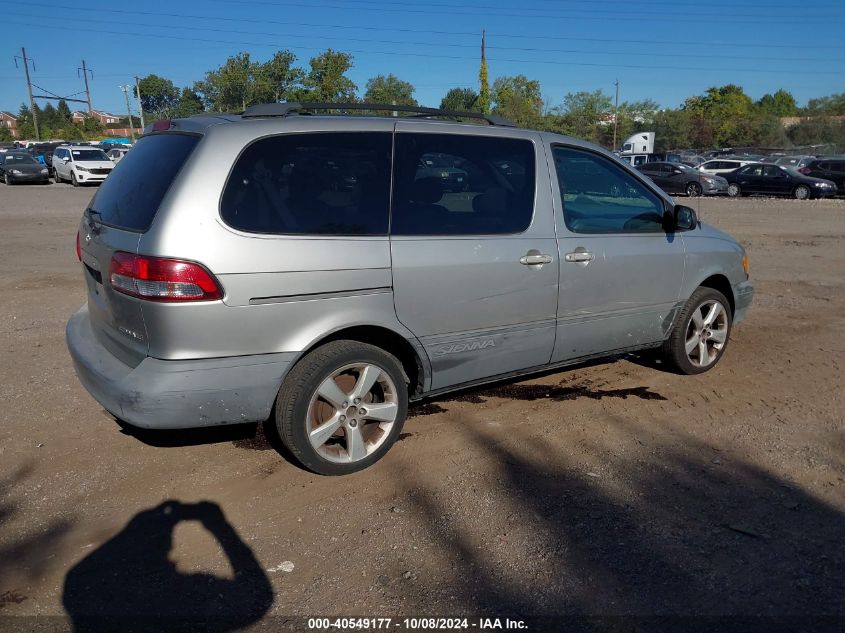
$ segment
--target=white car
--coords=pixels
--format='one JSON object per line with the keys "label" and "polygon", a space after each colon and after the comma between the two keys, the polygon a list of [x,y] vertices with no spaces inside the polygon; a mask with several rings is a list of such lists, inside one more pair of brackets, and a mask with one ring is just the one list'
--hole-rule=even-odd
{"label": "white car", "polygon": [[100,149],[89,146],[61,146],[54,151],[52,165],[56,182],[69,181],[75,186],[92,182],[100,183],[104,181],[116,164]]}
{"label": "white car", "polygon": [[707,160],[696,168],[701,172],[712,175],[719,175],[731,172],[734,170],[757,161],[734,159],[720,159]]}
{"label": "white car", "polygon": [[110,150],[106,153],[109,158],[116,164],[126,155],[129,150],[124,148],[116,148]]}

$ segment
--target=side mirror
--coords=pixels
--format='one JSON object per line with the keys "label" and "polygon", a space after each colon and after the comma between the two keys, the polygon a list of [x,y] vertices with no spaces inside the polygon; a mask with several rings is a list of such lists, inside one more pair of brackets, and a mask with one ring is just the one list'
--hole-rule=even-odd
{"label": "side mirror", "polygon": [[691,230],[697,227],[698,223],[698,219],[694,210],[689,207],[681,205],[676,205],[673,210],[673,225],[675,230]]}
{"label": "side mirror", "polygon": [[66,157],[62,158],[62,160],[66,165],[70,161],[70,159]]}

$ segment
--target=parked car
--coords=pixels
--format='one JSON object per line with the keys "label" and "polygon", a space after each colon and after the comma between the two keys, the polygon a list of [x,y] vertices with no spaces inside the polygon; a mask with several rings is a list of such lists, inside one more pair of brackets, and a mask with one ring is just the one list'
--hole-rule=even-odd
{"label": "parked car", "polygon": [[111,149],[106,152],[106,155],[116,164],[127,154],[129,150],[121,148],[119,149]]}
{"label": "parked car", "polygon": [[[86,208],[77,233],[77,250],[89,300],[67,323],[67,343],[80,381],[105,409],[129,425],[168,429],[274,420],[284,444],[306,468],[327,475],[350,473],[378,461],[400,435],[409,403],[454,390],[634,350],[661,349],[668,366],[683,374],[703,373],[716,365],[726,349],[732,328],[745,316],[753,295],[744,248],[728,235],[699,221],[693,209],[678,205],[655,184],[601,148],[570,137],[517,128],[502,119],[477,114],[489,127],[432,119],[433,109],[412,109],[429,117],[288,116],[305,110],[295,103],[248,107],[242,115],[219,115],[157,122],[116,167]],[[431,172],[424,156],[459,162],[470,179],[462,193],[448,193],[449,182]],[[335,189],[345,173],[357,176],[351,189]]]}
{"label": "parked car", "polygon": [[665,192],[671,194],[684,194],[691,197],[696,197],[704,194],[711,195],[727,193],[728,182],[722,176],[703,174],[694,168],[681,164],[665,162],[655,162],[642,165],[636,168],[652,180]]}
{"label": "parked car", "polygon": [[447,156],[441,153],[432,153],[421,156],[419,167],[419,178],[434,178],[440,182],[444,192],[459,192],[464,190],[468,185],[469,177],[467,171],[459,168],[454,157]]}
{"label": "parked car", "polygon": [[845,195],[845,156],[840,157],[827,157],[814,160],[799,168],[797,171],[806,176],[824,179],[834,182],[838,188],[837,195]]}
{"label": "parked car", "polygon": [[49,184],[49,173],[47,168],[34,159],[28,151],[18,150],[10,150],[0,154],[0,177],[6,185],[10,185],[25,182],[38,182],[44,184]]}
{"label": "parked car", "polygon": [[744,167],[725,175],[728,182],[728,194],[732,197],[744,195],[757,195],[788,196],[800,199],[820,198],[835,195],[837,191],[837,184],[831,181],[807,176],[794,170],[777,165],[757,163]]}
{"label": "parked car", "polygon": [[804,167],[815,159],[815,156],[784,156],[778,158],[775,162],[776,165],[797,169]]}
{"label": "parked car", "polygon": [[741,167],[752,163],[754,161],[737,159],[726,159],[720,158],[706,161],[697,167],[700,172],[712,175],[723,175],[733,171]]}
{"label": "parked car", "polygon": [[69,181],[75,186],[88,183],[100,183],[104,181],[116,165],[111,160],[102,150],[88,146],[60,146],[54,151],[52,165],[56,182]]}

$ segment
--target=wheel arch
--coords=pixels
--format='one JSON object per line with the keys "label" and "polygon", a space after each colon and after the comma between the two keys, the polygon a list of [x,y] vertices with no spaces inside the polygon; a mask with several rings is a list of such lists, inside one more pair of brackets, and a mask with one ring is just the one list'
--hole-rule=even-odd
{"label": "wheel arch", "polygon": [[701,281],[698,285],[698,287],[707,287],[719,291],[727,298],[731,312],[731,317],[735,312],[735,299],[732,286],[728,278],[722,274],[714,274]]}
{"label": "wheel arch", "polygon": [[430,382],[430,367],[427,356],[422,346],[413,342],[401,334],[389,328],[379,325],[354,325],[336,330],[312,342],[296,359],[294,365],[312,351],[330,342],[340,340],[351,340],[372,345],[381,349],[395,356],[401,364],[409,386],[409,399],[421,395],[427,388]]}

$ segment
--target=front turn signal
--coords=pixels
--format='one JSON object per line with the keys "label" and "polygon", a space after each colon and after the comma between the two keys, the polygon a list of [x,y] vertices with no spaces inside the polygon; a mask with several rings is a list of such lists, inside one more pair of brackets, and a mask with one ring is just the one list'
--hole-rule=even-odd
{"label": "front turn signal", "polygon": [[748,256],[744,254],[743,259],[743,268],[747,278],[749,275],[749,265]]}

